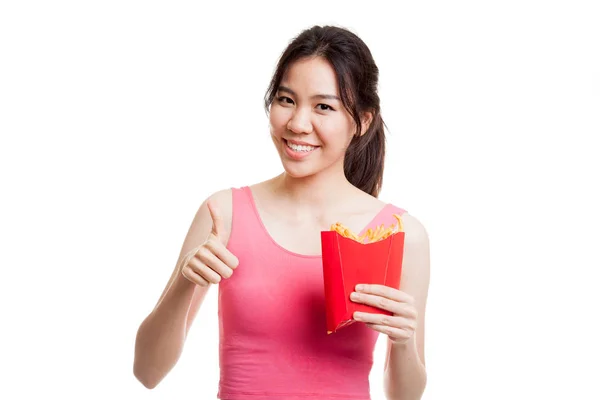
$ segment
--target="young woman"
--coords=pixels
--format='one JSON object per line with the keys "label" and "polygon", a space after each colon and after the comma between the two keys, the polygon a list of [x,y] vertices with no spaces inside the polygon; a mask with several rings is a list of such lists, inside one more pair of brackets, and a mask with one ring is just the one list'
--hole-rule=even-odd
{"label": "young woman", "polygon": [[[191,225],[172,276],[154,309],[141,325],[136,338],[134,374],[147,388],[154,388],[178,361],[188,332],[209,288],[218,284],[220,343],[220,380],[218,397],[223,400],[256,399],[370,399],[369,379],[375,343],[379,334],[387,335],[387,355],[385,365],[385,391],[389,399],[420,399],[426,382],[424,354],[424,317],[429,280],[429,245],[426,231],[420,222],[400,208],[377,199],[382,183],[385,149],[384,127],[377,92],[378,70],[368,48],[359,37],[344,28],[313,26],[295,38],[282,55],[265,97],[273,143],[281,159],[284,172],[267,181],[214,193],[202,203]],[[393,213],[401,214],[405,233],[405,247],[400,288],[368,284],[357,287],[351,300],[393,312],[392,316],[375,313],[355,313],[355,323],[332,334],[326,334],[320,234],[338,221],[358,233],[383,223],[387,226],[394,222]]]}

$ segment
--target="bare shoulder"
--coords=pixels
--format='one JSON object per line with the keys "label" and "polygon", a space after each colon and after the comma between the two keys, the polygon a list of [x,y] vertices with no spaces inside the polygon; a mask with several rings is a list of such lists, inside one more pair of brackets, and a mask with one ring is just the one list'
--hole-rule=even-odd
{"label": "bare shoulder", "polygon": [[374,211],[379,211],[388,204],[380,199],[359,189],[355,189],[356,198],[358,199],[359,209],[366,214],[370,214]]}
{"label": "bare shoulder", "polygon": [[206,203],[209,201],[217,206],[223,218],[230,220],[232,213],[233,195],[231,187],[214,192],[203,202]]}
{"label": "bare shoulder", "polygon": [[[401,290],[411,295],[415,300],[418,311],[423,316],[424,314],[430,279],[430,257],[429,236],[427,231],[422,222],[412,215],[405,213],[401,216],[405,233],[404,250],[401,278]],[[421,321],[422,326],[425,321]]]}
{"label": "bare shoulder", "polygon": [[227,237],[228,238],[231,224],[232,206],[232,189],[224,189],[214,192],[206,197],[199,206],[190,225],[181,250],[180,259],[189,251],[203,243],[206,239],[212,228],[212,219],[207,205],[209,201],[217,210],[223,220]]}
{"label": "bare shoulder", "polygon": [[208,210],[207,204],[209,201],[215,206],[223,220],[227,239],[229,238],[229,234],[231,230],[233,201],[233,192],[231,188],[227,188],[214,192],[204,200],[200,207],[199,213],[209,217],[210,221],[210,214]]}
{"label": "bare shoulder", "polygon": [[429,235],[426,228],[422,222],[415,216],[405,212],[401,216],[405,233],[405,241],[407,244],[418,245],[424,246],[429,244]]}

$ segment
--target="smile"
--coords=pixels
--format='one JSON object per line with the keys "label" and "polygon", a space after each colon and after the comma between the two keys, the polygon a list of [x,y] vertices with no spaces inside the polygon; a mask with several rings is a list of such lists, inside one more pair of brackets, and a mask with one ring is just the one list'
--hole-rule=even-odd
{"label": "smile", "polygon": [[290,159],[297,160],[301,160],[307,157],[315,152],[320,146],[302,145],[294,144],[283,138],[285,152]]}
{"label": "smile", "polygon": [[288,147],[293,150],[299,152],[308,152],[312,151],[318,147],[307,145],[297,145],[290,142],[284,139],[287,146]]}

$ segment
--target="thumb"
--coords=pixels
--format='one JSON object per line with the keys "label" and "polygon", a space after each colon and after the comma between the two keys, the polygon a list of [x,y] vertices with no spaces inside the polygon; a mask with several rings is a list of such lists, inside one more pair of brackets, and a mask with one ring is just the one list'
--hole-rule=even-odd
{"label": "thumb", "polygon": [[221,240],[224,232],[223,221],[220,213],[216,205],[211,200],[207,202],[207,206],[212,220],[212,228],[211,233]]}

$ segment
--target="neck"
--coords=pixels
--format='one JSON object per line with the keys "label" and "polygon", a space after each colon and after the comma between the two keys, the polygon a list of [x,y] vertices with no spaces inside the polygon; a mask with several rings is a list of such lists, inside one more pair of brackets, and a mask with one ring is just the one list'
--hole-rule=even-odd
{"label": "neck", "polygon": [[274,179],[274,190],[285,197],[297,207],[306,207],[310,208],[317,207],[324,209],[338,206],[342,202],[347,201],[357,194],[358,189],[351,184],[346,178],[342,169],[341,173],[328,173],[325,171],[311,176],[300,178],[295,178],[284,172]]}

